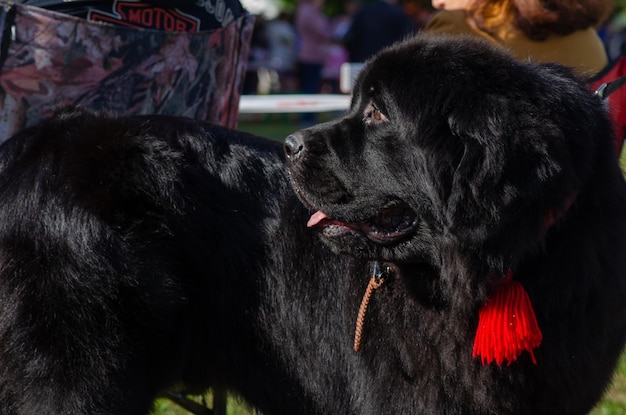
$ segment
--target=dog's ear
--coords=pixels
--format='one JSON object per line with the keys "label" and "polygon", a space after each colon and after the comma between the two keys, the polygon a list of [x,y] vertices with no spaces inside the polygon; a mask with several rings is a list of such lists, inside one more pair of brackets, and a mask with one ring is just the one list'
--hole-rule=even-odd
{"label": "dog's ear", "polygon": [[581,159],[591,155],[579,154],[581,149],[591,149],[589,144],[579,145],[582,140],[593,140],[599,133],[592,130],[603,116],[601,111],[589,111],[585,106],[599,106],[586,94],[575,88],[570,92],[551,91],[559,106],[550,106],[543,97],[526,96],[511,98],[506,95],[484,96],[467,105],[458,105],[448,114],[448,124],[451,134],[457,137],[464,149],[463,155],[453,175],[451,190],[446,209],[447,227],[452,234],[471,243],[483,243],[489,239],[502,240],[493,236],[501,232],[518,233],[510,236],[529,246],[543,231],[543,219],[550,210],[562,206],[581,185],[582,167],[592,164]]}

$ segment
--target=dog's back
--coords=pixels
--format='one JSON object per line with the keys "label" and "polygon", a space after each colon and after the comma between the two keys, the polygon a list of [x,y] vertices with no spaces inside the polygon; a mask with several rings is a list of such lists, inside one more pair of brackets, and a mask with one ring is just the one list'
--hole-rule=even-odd
{"label": "dog's back", "polygon": [[243,319],[237,306],[225,314],[226,304],[246,303],[254,287],[241,281],[243,277],[252,281],[266,250],[261,228],[271,214],[257,199],[279,197],[286,187],[281,167],[280,146],[217,127],[181,119],[164,117],[111,118],[73,111],[61,113],[41,125],[26,130],[0,147],[0,410],[3,414],[92,413],[146,413],[157,393],[177,382],[187,382],[191,387],[206,388],[209,374],[216,376],[212,353],[230,341],[226,327]]}

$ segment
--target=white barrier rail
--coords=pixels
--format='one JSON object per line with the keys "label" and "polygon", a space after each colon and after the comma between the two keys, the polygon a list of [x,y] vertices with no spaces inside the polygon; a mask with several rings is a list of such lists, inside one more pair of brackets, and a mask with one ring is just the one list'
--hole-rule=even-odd
{"label": "white barrier rail", "polygon": [[320,112],[344,111],[349,108],[351,97],[350,95],[334,94],[276,94],[274,95],[243,95],[240,97],[239,110],[239,114],[270,113],[287,113]]}

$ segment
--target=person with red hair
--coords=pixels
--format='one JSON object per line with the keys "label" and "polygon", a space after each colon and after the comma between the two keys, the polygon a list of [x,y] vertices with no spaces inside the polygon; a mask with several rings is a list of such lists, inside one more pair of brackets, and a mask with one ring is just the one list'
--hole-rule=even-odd
{"label": "person with red hair", "polygon": [[595,74],[607,66],[608,60],[604,46],[595,29],[608,17],[613,8],[613,2],[609,0],[432,0],[433,7],[441,10],[435,14],[424,29],[426,33],[445,33],[454,35],[467,34],[479,36],[508,48],[518,59],[542,62],[556,62],[572,68],[578,72],[586,74]]}

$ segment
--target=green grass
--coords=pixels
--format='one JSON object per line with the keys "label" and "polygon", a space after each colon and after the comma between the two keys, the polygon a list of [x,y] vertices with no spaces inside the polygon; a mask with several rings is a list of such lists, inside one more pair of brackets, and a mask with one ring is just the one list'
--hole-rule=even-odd
{"label": "green grass", "polygon": [[[281,141],[291,133],[299,129],[297,119],[292,116],[281,114],[267,116],[240,118],[238,129],[275,140]],[[589,415],[626,415],[626,352],[620,360],[610,387],[605,394],[604,398]],[[174,403],[166,399],[161,399],[157,401],[153,415],[189,415],[189,413]],[[254,410],[241,400],[230,395],[227,402],[227,415],[254,415]],[[626,173],[626,150],[620,158],[620,165]],[[208,392],[206,399],[210,407],[212,397]],[[200,398],[193,398],[200,402]]]}
{"label": "green grass", "polygon": [[237,129],[257,135],[279,141],[283,141],[288,135],[300,129],[297,117],[291,114],[271,114],[267,115],[240,115]]}
{"label": "green grass", "polygon": [[617,415],[626,414],[626,354],[624,354],[618,365],[610,388],[606,391],[604,398],[589,415]]}
{"label": "green grass", "polygon": [[[156,401],[154,410],[152,415],[189,415],[190,413],[170,400],[164,398]],[[226,411],[226,415],[251,415],[255,414],[254,410],[241,399],[231,395],[227,397]],[[194,396],[189,396],[189,398],[207,407],[212,407],[212,395],[210,391],[204,397]]]}
{"label": "green grass", "polygon": [[[240,114],[237,129],[243,131],[282,142],[288,135],[302,128],[299,124],[298,115],[294,114]],[[332,119],[334,113],[320,113],[317,118],[318,122],[325,122]]]}

